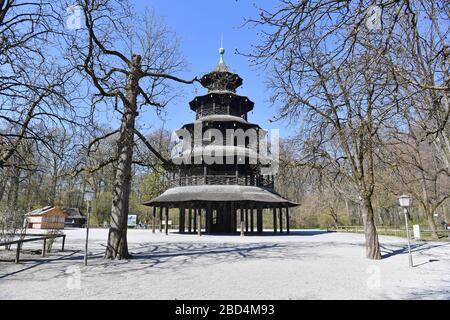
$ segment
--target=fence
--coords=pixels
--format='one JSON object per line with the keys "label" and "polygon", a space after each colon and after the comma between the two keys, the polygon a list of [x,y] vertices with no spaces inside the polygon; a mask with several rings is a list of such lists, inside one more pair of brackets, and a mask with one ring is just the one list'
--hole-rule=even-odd
{"label": "fence", "polygon": [[[62,244],[61,251],[64,251],[65,241],[66,236],[65,234],[53,235],[31,234],[27,234],[22,236],[31,236],[34,238],[23,238],[16,240],[8,241],[4,242],[0,242],[0,246],[6,246],[14,244],[17,244],[16,250],[15,263],[19,263],[20,259],[20,252],[24,242],[28,242],[37,241],[43,240],[42,255],[44,257],[46,252],[46,248],[47,240],[62,237]],[[20,236],[22,235],[18,235],[16,236]]]}
{"label": "fence", "polygon": [[[401,237],[406,237],[406,228],[395,228],[378,226],[376,227],[378,234],[383,235],[389,235]],[[364,226],[337,226],[336,231],[358,233],[364,233]],[[420,229],[420,231],[422,238],[431,238],[432,232],[428,229]],[[450,230],[445,230],[437,230],[438,235],[443,237],[450,236]],[[412,226],[409,230],[411,235],[413,235],[413,229]]]}

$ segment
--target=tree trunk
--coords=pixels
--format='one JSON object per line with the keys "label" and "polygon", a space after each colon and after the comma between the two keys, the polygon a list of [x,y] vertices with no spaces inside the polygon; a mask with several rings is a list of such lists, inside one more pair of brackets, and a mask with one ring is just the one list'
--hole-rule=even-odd
{"label": "tree trunk", "polygon": [[349,205],[348,200],[347,198],[344,198],[347,215],[348,221],[349,226],[350,225],[352,225],[352,217]]}
{"label": "tree trunk", "polygon": [[51,186],[49,198],[49,205],[54,206],[55,206],[56,195],[58,178],[57,176],[58,174],[57,162],[56,159],[53,159],[53,168],[51,180]]}
{"label": "tree trunk", "polygon": [[18,208],[18,196],[19,192],[20,176],[20,169],[15,166],[13,166],[12,171],[12,175],[10,181],[10,189],[8,195],[8,208],[11,210],[17,210]]}
{"label": "tree trunk", "polygon": [[374,221],[374,213],[372,204],[370,198],[365,198],[362,202],[362,211],[364,227],[365,232],[366,252],[366,257],[369,259],[381,259],[381,253],[380,251],[378,237]]}
{"label": "tree trunk", "polygon": [[439,239],[436,228],[436,224],[434,218],[434,212],[430,209],[428,210],[426,210],[427,220],[428,224],[430,228],[432,237],[435,239]]}
{"label": "tree trunk", "polygon": [[133,55],[132,62],[126,88],[126,102],[124,102],[124,110],[121,121],[121,125],[118,146],[118,159],[113,194],[110,225],[108,241],[105,256],[106,259],[127,259],[131,257],[128,252],[127,239],[127,224],[129,205],[129,197],[131,185],[131,172],[133,152],[133,140],[134,136],[135,120],[137,113],[137,103],[138,87],[140,62],[141,58],[139,55]]}
{"label": "tree trunk", "polygon": [[[2,178],[2,184],[0,184],[0,202],[1,202],[5,193],[6,187],[8,183],[9,179],[6,175],[3,177]],[[4,169],[3,169],[3,170],[7,171]]]}

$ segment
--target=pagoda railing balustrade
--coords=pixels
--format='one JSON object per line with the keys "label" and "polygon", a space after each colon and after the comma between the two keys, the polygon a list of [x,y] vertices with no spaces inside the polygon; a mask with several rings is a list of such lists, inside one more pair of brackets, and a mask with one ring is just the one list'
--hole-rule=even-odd
{"label": "pagoda railing balustrade", "polygon": [[273,182],[270,178],[261,176],[248,175],[244,176],[240,175],[239,176],[231,175],[195,175],[191,176],[182,176],[168,181],[168,187],[186,186],[197,185],[231,185],[252,186],[256,186],[268,188],[273,188]]}

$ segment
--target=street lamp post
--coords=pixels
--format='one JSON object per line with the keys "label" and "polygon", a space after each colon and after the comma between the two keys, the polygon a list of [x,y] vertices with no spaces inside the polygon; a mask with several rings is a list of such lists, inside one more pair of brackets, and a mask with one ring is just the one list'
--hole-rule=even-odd
{"label": "street lamp post", "polygon": [[408,208],[411,204],[411,197],[407,195],[404,194],[399,197],[399,201],[400,205],[403,209],[404,217],[405,217],[406,235],[408,243],[409,261],[409,266],[413,268],[413,263],[411,251],[409,230],[407,212],[408,214]]}
{"label": "street lamp post", "polygon": [[87,189],[85,192],[85,200],[87,203],[87,211],[86,230],[85,249],[84,261],[84,265],[87,266],[88,246],[89,231],[89,227],[91,208],[91,202],[94,200],[95,194],[91,189]]}

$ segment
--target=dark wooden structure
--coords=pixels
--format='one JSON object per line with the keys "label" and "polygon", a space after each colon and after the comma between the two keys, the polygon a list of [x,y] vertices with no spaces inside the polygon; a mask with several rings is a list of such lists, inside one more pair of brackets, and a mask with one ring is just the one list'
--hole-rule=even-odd
{"label": "dark wooden structure", "polygon": [[220,62],[216,69],[200,78],[201,84],[208,89],[208,93],[194,98],[190,103],[190,107],[196,114],[196,121],[185,125],[178,131],[181,142],[178,153],[171,159],[174,165],[171,169],[172,180],[168,181],[170,188],[162,194],[143,204],[153,207],[153,226],[159,211],[160,231],[162,232],[161,220],[168,219],[169,208],[179,208],[179,233],[187,233],[235,233],[239,231],[243,236],[245,232],[263,232],[263,216],[268,214],[273,223],[273,232],[289,232],[289,208],[298,205],[282,197],[274,191],[274,177],[269,170],[262,169],[271,167],[273,160],[260,150],[268,134],[257,125],[247,121],[247,113],[253,109],[254,104],[249,98],[236,94],[236,89],[244,82],[237,74],[230,72],[223,60],[224,49],[220,48]]}
{"label": "dark wooden structure", "polygon": [[85,226],[86,222],[86,217],[83,216],[78,208],[66,208],[62,211],[66,214],[64,226],[67,227],[78,228],[82,228]]}

